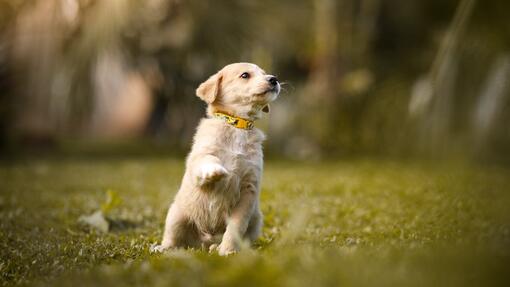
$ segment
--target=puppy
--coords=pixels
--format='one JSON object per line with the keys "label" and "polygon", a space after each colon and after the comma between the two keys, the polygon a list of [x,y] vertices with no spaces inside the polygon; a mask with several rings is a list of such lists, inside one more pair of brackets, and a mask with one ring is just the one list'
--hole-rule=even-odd
{"label": "puppy", "polygon": [[227,255],[239,251],[243,240],[254,241],[259,237],[263,221],[259,206],[260,183],[263,167],[262,143],[265,137],[261,131],[253,127],[253,122],[260,118],[262,112],[269,112],[268,104],[276,99],[280,91],[280,85],[276,77],[269,75],[256,65],[248,63],[234,63],[226,66],[199,86],[196,92],[197,96],[207,103],[207,117],[201,120],[194,137],[194,142],[186,163],[186,170],[179,190],[168,211],[162,243],[155,247],[156,251],[179,247],[207,248],[218,251],[219,255]]}

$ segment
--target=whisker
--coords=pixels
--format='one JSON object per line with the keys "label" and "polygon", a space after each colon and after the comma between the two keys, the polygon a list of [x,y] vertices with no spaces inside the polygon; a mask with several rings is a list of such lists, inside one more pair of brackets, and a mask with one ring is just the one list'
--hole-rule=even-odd
{"label": "whisker", "polygon": [[280,82],[281,91],[287,94],[290,94],[289,89],[287,89],[287,85],[293,92],[295,90],[294,86],[291,84],[287,82]]}

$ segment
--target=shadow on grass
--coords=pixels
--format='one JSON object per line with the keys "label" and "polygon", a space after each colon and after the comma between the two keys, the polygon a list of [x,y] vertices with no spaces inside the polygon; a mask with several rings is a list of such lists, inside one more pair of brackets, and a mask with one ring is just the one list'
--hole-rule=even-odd
{"label": "shadow on grass", "polygon": [[115,219],[107,217],[106,219],[108,222],[110,227],[109,231],[112,232],[120,232],[127,231],[139,228],[141,228],[144,226],[143,222],[139,222],[126,219]]}

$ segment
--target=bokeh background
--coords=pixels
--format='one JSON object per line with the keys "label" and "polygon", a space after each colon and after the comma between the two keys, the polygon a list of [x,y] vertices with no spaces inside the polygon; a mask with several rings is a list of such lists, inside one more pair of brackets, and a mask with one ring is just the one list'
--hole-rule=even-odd
{"label": "bokeh background", "polygon": [[162,150],[187,151],[198,119],[204,116],[205,105],[193,94],[199,83],[228,63],[242,61],[254,62],[286,83],[282,95],[272,107],[271,115],[257,124],[269,134],[266,149],[270,154],[299,159],[320,160],[331,156],[376,155],[395,157],[463,157],[483,161],[510,163],[510,25],[509,17],[510,2],[493,0],[313,0],[309,1],[271,0],[206,1],[200,0],[1,0],[0,8],[0,143],[4,154],[18,153],[33,149],[56,150],[96,143],[143,143],[136,146],[157,146]]}
{"label": "bokeh background", "polygon": [[[60,0],[0,0],[0,286],[419,286],[510,286],[510,239],[510,0]],[[205,105],[195,94],[196,86],[227,64],[241,61],[254,62],[283,81],[283,91],[267,116],[255,124],[266,132],[264,172],[260,198],[264,221],[263,233],[250,249],[244,248],[238,255],[224,258],[203,250],[172,250],[165,254],[153,254],[149,250],[161,241],[166,212],[180,185],[185,161],[197,123],[205,114]]]}

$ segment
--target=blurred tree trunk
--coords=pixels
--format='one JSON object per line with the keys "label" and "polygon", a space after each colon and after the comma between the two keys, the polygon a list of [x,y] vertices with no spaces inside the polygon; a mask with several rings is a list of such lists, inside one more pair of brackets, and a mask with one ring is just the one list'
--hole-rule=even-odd
{"label": "blurred tree trunk", "polygon": [[510,82],[507,80],[510,79],[510,54],[504,54],[498,56],[494,61],[489,71],[485,82],[480,93],[472,119],[473,136],[475,152],[479,154],[485,153],[488,146],[493,138],[505,133],[505,128],[508,129],[508,124],[502,116],[505,109],[505,105],[509,103],[508,99],[510,96]]}
{"label": "blurred tree trunk", "polygon": [[356,18],[356,31],[354,31],[353,35],[356,39],[355,43],[358,44],[353,48],[352,53],[358,61],[357,65],[368,65],[371,61],[370,52],[375,35],[376,29],[376,25],[380,11],[380,0],[361,0],[359,3],[359,17]]}
{"label": "blurred tree trunk", "polygon": [[52,124],[50,109],[50,99],[52,76],[55,70],[63,39],[62,22],[58,12],[59,5],[56,1],[50,0],[46,1],[37,1],[31,5],[24,6],[12,27],[12,42],[9,61],[17,78],[12,79],[23,84],[15,85],[16,96],[13,114],[14,129],[29,141],[46,141],[54,135],[56,131]]}
{"label": "blurred tree trunk", "polygon": [[337,5],[335,0],[314,0],[315,8],[314,28],[315,30],[315,50],[313,64],[313,69],[310,76],[310,84],[316,93],[316,99],[308,97],[312,102],[316,102],[317,99],[321,101],[323,105],[327,106],[327,104],[332,102],[335,92],[333,85],[336,75],[336,66],[338,46],[337,31]]}
{"label": "blurred tree trunk", "polygon": [[457,81],[458,66],[459,44],[467,28],[468,23],[473,11],[476,0],[462,0],[457,7],[454,17],[443,38],[437,54],[424,85],[430,85],[420,90],[428,91],[417,95],[416,98],[426,98],[423,102],[425,106],[419,110],[423,113],[419,115],[419,137],[418,146],[421,151],[427,154],[440,154],[446,152],[450,142],[446,141],[452,137],[451,129],[454,107],[455,106],[454,99]]}
{"label": "blurred tree trunk", "polygon": [[354,1],[314,0],[314,47],[311,64],[311,69],[305,90],[300,100],[306,113],[300,116],[303,129],[315,139],[316,151],[320,148],[329,149],[333,148],[338,149],[340,143],[341,148],[350,149],[360,141],[358,127],[361,121],[361,115],[366,103],[366,94],[372,82],[372,74],[367,66],[370,61],[370,50],[375,34],[375,27],[380,7],[380,0],[372,0]]}
{"label": "blurred tree trunk", "polygon": [[329,139],[334,126],[331,121],[334,113],[334,104],[337,91],[336,79],[337,77],[337,58],[338,48],[337,29],[338,25],[337,20],[337,2],[334,0],[314,0],[314,46],[314,51],[312,61],[312,67],[307,84],[300,100],[304,114],[297,116],[301,118],[302,126],[307,134],[311,134],[313,139],[319,140],[318,142],[309,144],[323,145],[327,143]]}

